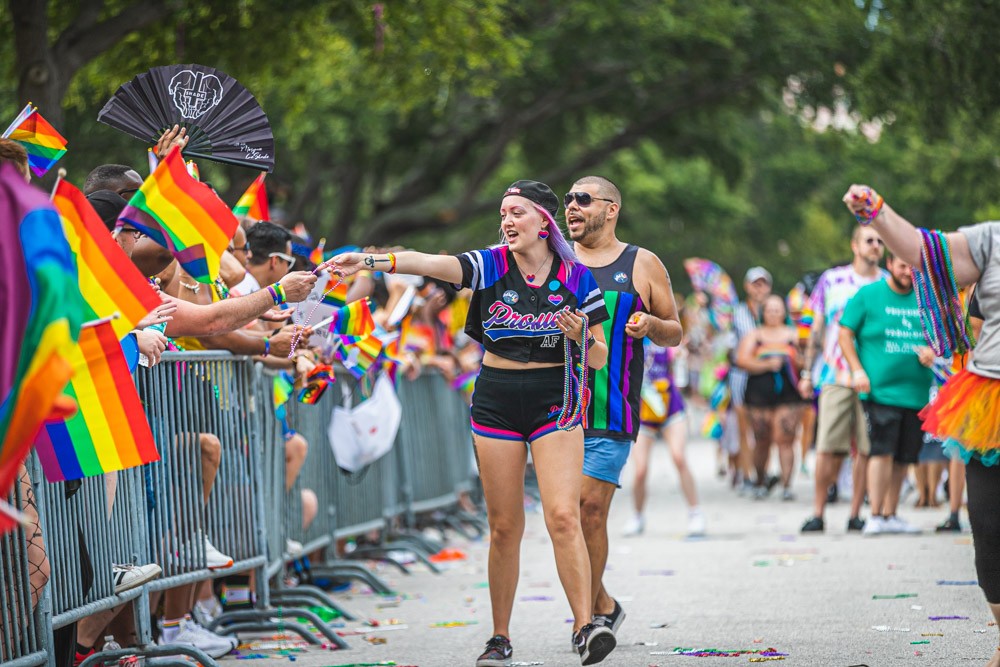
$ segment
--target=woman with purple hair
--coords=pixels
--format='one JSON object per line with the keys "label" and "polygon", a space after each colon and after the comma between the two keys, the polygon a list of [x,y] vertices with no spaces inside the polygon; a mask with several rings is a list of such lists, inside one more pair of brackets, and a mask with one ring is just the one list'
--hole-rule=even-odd
{"label": "woman with purple hair", "polygon": [[[530,445],[547,528],[552,540],[558,573],[574,616],[574,643],[584,666],[601,662],[616,645],[611,629],[592,623],[591,570],[579,518],[583,460],[583,428],[577,428],[586,412],[586,367],[600,369],[606,362],[607,348],[601,323],[609,318],[600,289],[589,270],[578,261],[554,219],[561,204],[547,184],[521,179],[505,189],[500,206],[500,244],[450,257],[409,251],[389,254],[345,253],[325,264],[345,276],[362,269],[423,275],[474,289],[465,329],[467,334],[484,345],[483,367],[476,382],[471,411],[472,428],[490,525],[489,584],[493,617],[493,635],[476,663],[477,667],[507,666],[512,660],[509,626],[519,573],[519,551],[524,528],[524,474]],[[574,370],[577,360],[586,361],[576,377]]]}

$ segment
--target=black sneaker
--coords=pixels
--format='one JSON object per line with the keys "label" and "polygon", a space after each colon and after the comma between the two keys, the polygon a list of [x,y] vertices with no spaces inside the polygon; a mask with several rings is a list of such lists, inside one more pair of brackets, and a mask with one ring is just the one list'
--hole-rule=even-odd
{"label": "black sneaker", "polygon": [[497,635],[487,641],[485,650],[477,660],[476,667],[509,667],[511,663],[512,653],[512,649],[511,644],[508,638],[501,635]]}
{"label": "black sneaker", "polygon": [[610,628],[592,623],[583,626],[574,636],[574,642],[581,659],[581,665],[591,665],[601,662],[616,646],[616,638]]}
{"label": "black sneaker", "polygon": [[847,532],[859,532],[863,530],[865,525],[865,521],[859,517],[855,516],[850,518],[847,523]]}
{"label": "black sneaker", "polygon": [[802,533],[811,532],[824,532],[825,528],[823,517],[813,517],[804,523],[801,529]]}
{"label": "black sneaker", "polygon": [[624,610],[620,605],[617,600],[614,600],[614,607],[611,613],[605,614],[601,614],[595,615],[592,622],[596,625],[602,625],[608,628],[616,634],[619,628],[626,617]]}
{"label": "black sneaker", "polygon": [[936,532],[961,532],[962,528],[960,523],[956,517],[950,517],[936,528]]}

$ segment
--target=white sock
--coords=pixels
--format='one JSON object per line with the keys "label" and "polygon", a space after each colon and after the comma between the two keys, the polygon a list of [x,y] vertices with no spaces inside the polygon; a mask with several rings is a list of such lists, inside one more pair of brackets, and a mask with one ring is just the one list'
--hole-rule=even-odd
{"label": "white sock", "polygon": [[181,631],[181,619],[171,619],[173,620],[164,619],[161,636],[164,643],[169,643],[173,641]]}

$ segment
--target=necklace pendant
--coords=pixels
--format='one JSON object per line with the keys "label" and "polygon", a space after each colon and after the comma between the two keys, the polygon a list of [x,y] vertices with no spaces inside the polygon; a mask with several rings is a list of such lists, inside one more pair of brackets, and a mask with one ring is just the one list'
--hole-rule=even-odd
{"label": "necklace pendant", "polygon": [[533,274],[526,274],[526,280],[529,282],[534,282],[536,276]]}

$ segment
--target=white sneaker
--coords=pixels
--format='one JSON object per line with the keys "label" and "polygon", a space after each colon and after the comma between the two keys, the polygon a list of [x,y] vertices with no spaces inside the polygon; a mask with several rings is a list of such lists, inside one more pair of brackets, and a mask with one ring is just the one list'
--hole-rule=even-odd
{"label": "white sneaker", "polygon": [[234,563],[233,559],[229,556],[222,553],[208,540],[207,536],[204,536],[204,546],[206,561],[206,567],[210,570],[224,569],[232,567]]}
{"label": "white sneaker", "polygon": [[181,619],[179,632],[168,641],[162,633],[158,642],[160,645],[175,644],[187,644],[201,650],[214,659],[220,658],[233,650],[236,645],[232,638],[218,636],[202,628],[189,619],[190,618]]}
{"label": "white sneaker", "polygon": [[865,536],[871,536],[893,532],[887,529],[887,519],[877,515],[872,515],[867,519],[861,532]]}
{"label": "white sneaker", "polygon": [[911,524],[895,515],[894,515],[885,519],[885,520],[890,529],[888,532],[906,534],[921,534],[921,529]]}
{"label": "white sneaker", "polygon": [[706,519],[703,511],[699,508],[696,508],[689,511],[689,515],[687,531],[687,536],[698,537],[703,536],[706,531]]}
{"label": "white sneaker", "polygon": [[195,602],[195,606],[191,614],[199,625],[208,625],[222,614],[224,610],[217,598],[213,595],[211,598],[204,600],[199,600]]}
{"label": "white sneaker", "polygon": [[154,564],[148,564],[139,566],[132,564],[112,564],[112,576],[115,588],[115,593],[118,594],[133,589],[142,585],[159,577],[162,572],[161,566]]}
{"label": "white sneaker", "polygon": [[290,558],[297,558],[303,553],[303,544],[295,540],[290,539],[286,539],[286,547],[285,554]]}
{"label": "white sneaker", "polygon": [[644,531],[645,525],[644,516],[636,514],[625,525],[621,534],[625,537],[632,537],[641,535]]}

